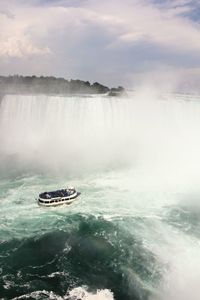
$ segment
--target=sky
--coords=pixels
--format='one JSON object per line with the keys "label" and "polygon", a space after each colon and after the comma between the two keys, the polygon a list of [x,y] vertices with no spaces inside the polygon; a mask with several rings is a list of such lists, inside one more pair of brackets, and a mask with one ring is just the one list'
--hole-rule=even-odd
{"label": "sky", "polygon": [[91,82],[97,81],[110,87],[120,85],[127,87],[133,87],[145,82],[151,84],[169,86],[177,86],[185,90],[200,90],[200,0],[86,0],[0,0],[0,75],[14,74],[31,75],[51,75],[59,77],[87,80]]}

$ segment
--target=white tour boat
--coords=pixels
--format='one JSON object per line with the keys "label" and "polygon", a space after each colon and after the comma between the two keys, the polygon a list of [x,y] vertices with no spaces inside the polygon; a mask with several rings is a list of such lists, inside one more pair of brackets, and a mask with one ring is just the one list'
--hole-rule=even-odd
{"label": "white tour boat", "polygon": [[65,204],[71,204],[80,194],[80,193],[76,191],[74,187],[69,187],[69,188],[58,190],[50,192],[44,192],[40,194],[38,200],[38,204],[44,206],[55,206]]}

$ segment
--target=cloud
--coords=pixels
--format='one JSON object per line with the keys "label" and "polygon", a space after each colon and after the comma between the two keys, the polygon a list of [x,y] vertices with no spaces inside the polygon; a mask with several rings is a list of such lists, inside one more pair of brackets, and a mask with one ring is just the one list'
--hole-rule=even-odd
{"label": "cloud", "polygon": [[[195,66],[200,68],[200,24],[194,20],[190,16],[198,5],[198,1],[180,0],[157,1],[149,0],[126,0],[122,2],[118,0],[98,1],[89,0],[85,1],[57,0],[59,1],[35,0],[28,3],[21,1],[12,1],[12,6],[2,6],[2,11],[9,10],[15,17],[14,19],[6,18],[1,18],[0,25],[3,30],[0,37],[0,68],[6,72],[11,72],[13,68],[25,73],[27,69],[33,72],[52,74],[59,76],[92,79],[110,83],[121,82],[125,79],[134,77],[132,76],[149,74],[151,68],[161,69],[165,66],[172,68],[191,69]],[[30,62],[25,59],[30,56],[35,57]],[[12,58],[18,59],[14,64]]]}
{"label": "cloud", "polygon": [[23,58],[23,57],[27,56],[36,55],[40,55],[49,54],[50,52],[51,51],[47,48],[49,47],[41,48],[35,47],[29,40],[24,37],[20,37],[19,36],[15,37],[9,37],[4,41],[0,44],[0,56],[8,58],[9,57]]}
{"label": "cloud", "polygon": [[14,18],[14,14],[13,14],[8,10],[0,10],[0,14],[4,15],[8,18],[13,19]]}
{"label": "cloud", "polygon": [[[0,18],[0,27],[3,29],[0,36],[0,58],[3,59],[14,58],[12,57],[19,58],[24,58],[28,56],[50,54],[50,49],[46,46],[39,46],[37,42],[34,42],[32,38],[28,32],[30,27],[32,23],[32,16],[26,14],[26,9],[22,7],[17,7],[17,6],[13,8],[17,14],[15,15],[9,10],[7,8],[3,8],[0,13],[6,16],[6,18]],[[29,9],[27,12],[32,13]]]}
{"label": "cloud", "polygon": [[97,5],[92,5],[92,1],[90,1],[92,9],[103,19],[103,15],[107,22],[108,30],[111,28],[115,28],[116,36],[116,40],[114,46],[120,46],[127,43],[138,43],[146,41],[157,45],[175,49],[179,51],[196,51],[200,49],[200,34],[199,27],[188,19],[180,16],[180,12],[176,7],[172,14],[172,7],[164,8],[160,8],[149,1],[127,1],[122,3],[118,1],[116,6],[116,1],[111,0],[109,3],[106,1],[102,1]]}

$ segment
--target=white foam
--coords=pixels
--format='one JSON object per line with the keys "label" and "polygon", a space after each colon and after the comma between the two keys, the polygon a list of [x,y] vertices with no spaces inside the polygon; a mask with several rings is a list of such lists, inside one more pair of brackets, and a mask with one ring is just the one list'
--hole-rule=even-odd
{"label": "white foam", "polygon": [[105,300],[113,300],[114,298],[113,293],[107,289],[103,290],[97,290],[96,293],[92,293],[87,291],[86,288],[82,287],[79,287],[75,288],[69,292],[69,300]]}
{"label": "white foam", "polygon": [[73,289],[63,297],[60,296],[56,294],[51,291],[50,292],[45,290],[39,291],[35,291],[31,293],[25,294],[18,297],[13,298],[13,300],[19,300],[32,298],[38,300],[42,299],[63,300],[114,300],[113,293],[106,289],[104,290],[97,290],[96,293],[91,293],[86,290],[86,288],[82,287],[78,287]]}

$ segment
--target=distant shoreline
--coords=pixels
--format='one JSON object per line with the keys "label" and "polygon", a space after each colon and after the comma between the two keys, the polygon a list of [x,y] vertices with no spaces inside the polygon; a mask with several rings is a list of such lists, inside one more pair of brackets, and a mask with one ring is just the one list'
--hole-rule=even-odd
{"label": "distant shoreline", "polygon": [[34,75],[30,76],[12,75],[14,76],[0,76],[0,94],[2,99],[2,95],[10,94],[21,95],[38,95],[38,94],[66,96],[77,95],[84,95],[107,94],[110,96],[119,96],[120,94],[126,92],[124,88],[120,86],[116,88],[110,88],[99,83],[95,81],[92,85],[89,81],[75,80],[71,79],[69,80],[62,78],[58,78],[51,76],[46,77],[42,76],[38,77]]}

